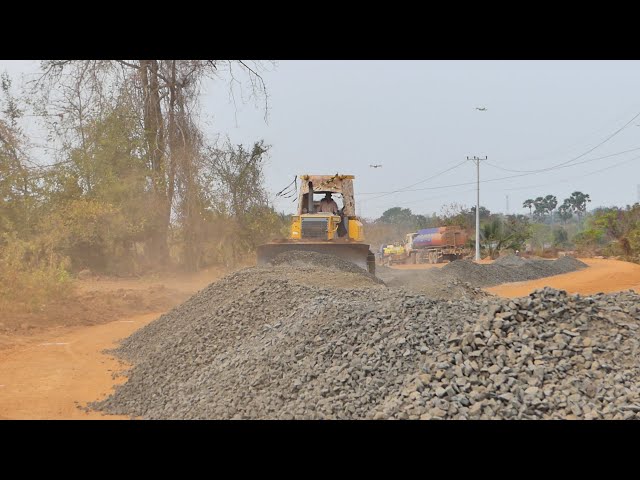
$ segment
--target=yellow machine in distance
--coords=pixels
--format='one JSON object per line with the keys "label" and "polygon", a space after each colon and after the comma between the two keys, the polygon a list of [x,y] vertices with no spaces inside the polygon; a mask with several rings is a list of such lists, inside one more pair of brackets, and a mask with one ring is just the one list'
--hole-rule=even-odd
{"label": "yellow machine in distance", "polygon": [[403,254],[405,253],[405,249],[403,245],[397,244],[390,244],[385,247],[384,247],[383,251],[384,255],[390,255]]}
{"label": "yellow machine in distance", "polygon": [[[364,232],[362,223],[356,218],[353,188],[354,175],[300,175],[301,184],[298,194],[298,205],[296,214],[292,216],[289,238],[260,245],[257,250],[257,264],[266,264],[278,254],[292,250],[307,251],[334,255],[357,265],[373,274],[375,273],[375,257],[368,244],[364,243]],[[322,198],[328,194],[337,195],[344,205],[335,212],[321,212]]]}

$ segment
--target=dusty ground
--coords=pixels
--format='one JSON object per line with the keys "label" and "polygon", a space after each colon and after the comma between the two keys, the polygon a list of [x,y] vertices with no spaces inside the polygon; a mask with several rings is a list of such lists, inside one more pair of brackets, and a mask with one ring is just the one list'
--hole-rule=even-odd
{"label": "dusty ground", "polygon": [[114,385],[124,381],[124,377],[113,378],[112,374],[127,367],[101,351],[113,347],[119,341],[156,318],[160,312],[130,317],[105,324],[86,327],[67,328],[65,333],[52,337],[46,334],[32,335],[25,343],[0,350],[0,419],[74,419],[121,418],[114,416],[104,416],[98,413],[87,413],[76,407],[106,396]]}
{"label": "dusty ground", "polygon": [[69,298],[43,305],[36,311],[27,312],[18,305],[5,311],[0,318],[0,350],[19,342],[23,342],[25,338],[46,332],[56,334],[65,327],[97,325],[106,323],[129,316],[161,311],[165,311],[182,302],[215,279],[223,275],[224,271],[218,268],[190,275],[184,274],[175,274],[165,278],[154,277],[137,279],[93,278],[74,281],[73,292]]}
{"label": "dusty ground", "polygon": [[[165,279],[129,280],[89,280],[78,283],[77,304],[88,298],[114,298],[126,291],[128,295],[140,295],[142,303],[115,302],[121,307],[109,309],[111,317],[96,314],[97,301],[81,309],[70,309],[69,321],[63,316],[39,317],[40,324],[34,322],[32,328],[20,328],[10,331],[6,329],[7,320],[3,319],[5,330],[0,332],[0,419],[112,419],[117,417],[83,412],[76,406],[102,398],[118,383],[124,381],[123,377],[112,378],[114,373],[127,367],[101,351],[113,347],[120,340],[153,320],[162,313],[221,276],[224,272],[212,271],[193,276],[185,276]],[[581,259],[591,267],[580,271],[532,281],[501,285],[486,290],[497,295],[509,297],[526,295],[536,288],[547,286],[585,294],[633,289],[640,293],[640,265],[605,259]],[[437,268],[445,264],[411,266],[407,269]],[[154,298],[159,299],[163,308],[154,308]]]}
{"label": "dusty ground", "polygon": [[611,259],[586,259],[579,259],[590,266],[586,269],[561,275],[524,282],[510,283],[484,289],[490,293],[504,297],[513,297],[526,296],[533,290],[547,286],[564,290],[570,293],[592,294],[601,292],[606,293],[632,289],[640,293],[640,265]]}
{"label": "dusty ground", "polygon": [[[0,419],[117,419],[117,417],[85,412],[76,407],[101,398],[111,391],[114,385],[124,381],[124,377],[114,377],[114,373],[127,369],[126,365],[101,352],[113,347],[121,340],[225,274],[223,270],[211,270],[193,275],[178,275],[162,279],[156,278],[136,280],[98,279],[77,281],[76,292],[68,302],[33,314],[3,316],[0,332]],[[27,322],[28,328],[21,328]]]}
{"label": "dusty ground", "polygon": [[402,270],[422,270],[434,268],[442,268],[447,263],[441,263],[439,264],[397,264],[387,268]]}

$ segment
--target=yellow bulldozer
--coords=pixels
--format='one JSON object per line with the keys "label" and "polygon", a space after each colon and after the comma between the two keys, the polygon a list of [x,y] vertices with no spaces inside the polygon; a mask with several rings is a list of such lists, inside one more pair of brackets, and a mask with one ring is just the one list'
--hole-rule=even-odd
{"label": "yellow bulldozer", "polygon": [[[289,237],[258,246],[257,251],[257,265],[269,263],[278,254],[291,251],[309,251],[336,256],[375,274],[375,257],[368,244],[364,243],[363,224],[356,218],[353,185],[354,175],[301,175],[297,212],[292,218]],[[327,194],[340,196],[343,204],[342,208],[332,211],[323,208],[323,199]]]}

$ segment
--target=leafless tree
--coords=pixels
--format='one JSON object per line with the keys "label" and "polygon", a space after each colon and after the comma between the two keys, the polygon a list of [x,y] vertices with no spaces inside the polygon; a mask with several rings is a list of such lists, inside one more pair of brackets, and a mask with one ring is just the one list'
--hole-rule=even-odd
{"label": "leafless tree", "polygon": [[[182,180],[180,200],[186,201],[198,194],[187,190],[197,188],[197,182],[187,179],[196,178],[194,160],[198,142],[193,140],[202,137],[193,118],[203,81],[226,77],[233,92],[234,85],[242,84],[237,74],[245,74],[251,94],[256,98],[264,98],[265,117],[269,109],[267,92],[262,74],[267,67],[264,63],[239,60],[52,60],[41,62],[42,74],[31,84],[35,88],[57,98],[54,102],[50,97],[46,104],[64,106],[65,110],[52,112],[63,116],[70,113],[79,129],[81,143],[86,147],[83,129],[87,116],[111,99],[115,90],[130,91],[130,97],[138,101],[141,128],[144,134],[149,175],[157,209],[151,226],[150,253],[162,264],[168,260],[168,231],[176,198],[177,178]],[[194,214],[191,208],[185,208],[186,216]],[[87,186],[91,184],[90,179],[86,179]]]}
{"label": "leafless tree", "polygon": [[222,147],[210,147],[207,151],[204,160],[204,176],[206,180],[207,190],[210,194],[210,204],[217,208],[219,212],[230,216],[234,221],[237,228],[232,250],[235,259],[237,256],[237,246],[249,232],[246,222],[251,210],[267,206],[267,193],[264,189],[263,170],[264,155],[270,147],[264,145],[264,141],[256,142],[250,150],[241,145],[233,146],[228,139]]}

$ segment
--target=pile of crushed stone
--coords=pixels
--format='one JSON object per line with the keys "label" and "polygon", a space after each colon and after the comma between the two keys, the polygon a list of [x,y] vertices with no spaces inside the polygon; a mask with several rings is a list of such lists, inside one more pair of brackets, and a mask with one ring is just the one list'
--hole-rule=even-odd
{"label": "pile of crushed stone", "polygon": [[388,287],[403,288],[438,299],[473,298],[479,299],[487,295],[480,289],[505,283],[532,280],[557,275],[574,271],[587,267],[585,263],[571,257],[562,257],[556,260],[532,259],[526,259],[514,255],[500,258],[490,264],[478,264],[470,260],[458,260],[447,264],[440,268],[433,268],[422,270],[407,270],[378,267],[377,274]]}
{"label": "pile of crushed stone", "polygon": [[640,419],[640,379],[639,360],[640,296],[632,291],[614,294],[584,297],[546,288],[534,292],[528,297],[489,304],[475,321],[464,326],[461,332],[453,332],[449,338],[428,355],[427,365],[405,380],[403,384],[378,410],[373,418],[470,419]]}
{"label": "pile of crushed stone", "polygon": [[634,293],[580,297],[549,289],[515,300],[497,298],[441,300],[371,282],[366,275],[340,272],[363,286],[338,288],[303,282],[307,278],[327,274],[335,279],[336,269],[310,266],[308,272],[284,265],[267,268],[255,267],[236,272],[215,283],[123,341],[114,354],[133,364],[126,383],[117,387],[113,395],[91,407],[110,413],[153,419],[258,419],[507,418],[636,418],[640,412],[637,331],[640,324],[640,297]]}
{"label": "pile of crushed stone", "polygon": [[527,263],[527,259],[521,257],[514,254],[510,254],[497,258],[493,263],[494,265],[515,266],[519,267],[524,265]]}
{"label": "pile of crushed stone", "polygon": [[467,282],[477,287],[487,287],[505,283],[532,280],[572,272],[587,267],[583,262],[571,257],[562,257],[555,260],[533,259],[526,259],[514,256],[516,260],[509,257],[505,257],[490,264],[477,264],[470,260],[461,260],[452,262],[439,269],[428,270],[428,274],[436,279],[440,276],[456,278]]}
{"label": "pile of crushed stone", "polygon": [[107,412],[154,419],[241,418],[367,418],[375,405],[393,390],[395,383],[418,367],[425,353],[448,337],[453,326],[460,326],[478,314],[479,306],[471,302],[450,303],[433,301],[422,296],[378,286],[358,289],[332,289],[299,284],[291,280],[265,277],[266,269],[245,269],[211,285],[186,302],[126,339],[114,353],[134,365],[125,384],[117,387],[114,395],[92,406]]}
{"label": "pile of crushed stone", "polygon": [[281,253],[274,257],[270,262],[271,265],[289,265],[293,267],[309,266],[325,268],[345,272],[364,275],[381,284],[382,281],[367,271],[350,262],[333,255],[307,251],[292,250],[292,251]]}

